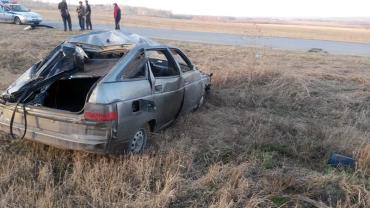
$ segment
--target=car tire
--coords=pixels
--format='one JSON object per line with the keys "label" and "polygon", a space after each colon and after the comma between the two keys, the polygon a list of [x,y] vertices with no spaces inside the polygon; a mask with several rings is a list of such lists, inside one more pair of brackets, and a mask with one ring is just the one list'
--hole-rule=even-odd
{"label": "car tire", "polygon": [[148,141],[150,137],[151,133],[149,125],[145,125],[144,127],[138,129],[134,135],[130,140],[128,148],[128,152],[134,154],[141,154],[146,148]]}
{"label": "car tire", "polygon": [[21,25],[22,23],[19,17],[15,17],[14,22],[16,25]]}

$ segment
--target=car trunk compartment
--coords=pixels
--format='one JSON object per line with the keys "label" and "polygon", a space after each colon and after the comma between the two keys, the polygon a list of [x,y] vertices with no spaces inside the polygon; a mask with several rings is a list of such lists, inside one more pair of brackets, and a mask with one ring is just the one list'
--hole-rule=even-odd
{"label": "car trunk compartment", "polygon": [[61,110],[73,112],[77,113],[82,111],[84,107],[85,103],[90,91],[100,78],[101,77],[79,77],[77,78],[63,79],[55,81],[47,90],[46,97],[45,97],[43,105],[45,107]]}

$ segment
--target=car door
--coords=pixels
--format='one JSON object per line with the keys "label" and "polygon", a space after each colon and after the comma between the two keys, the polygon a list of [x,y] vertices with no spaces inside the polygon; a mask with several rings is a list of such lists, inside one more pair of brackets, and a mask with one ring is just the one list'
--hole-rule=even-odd
{"label": "car door", "polygon": [[184,53],[180,50],[176,48],[172,48],[171,51],[172,55],[176,61],[182,73],[182,77],[184,81],[184,83],[185,95],[183,104],[182,113],[186,113],[191,111],[197,107],[201,98],[202,97],[204,93],[204,89],[203,82],[201,82],[201,73],[197,70],[195,68],[191,62]]}
{"label": "car door", "polygon": [[13,22],[14,18],[14,15],[9,8],[5,7],[2,9],[4,9],[4,13],[3,13],[4,15],[3,16],[4,22]]}
{"label": "car door", "polygon": [[151,108],[151,103],[153,103],[152,89],[149,77],[149,64],[147,59],[146,59],[144,50],[139,50],[123,68],[119,76],[118,81],[109,84],[110,86],[109,95],[120,101],[117,104],[118,121],[117,132],[117,138],[122,139],[122,143],[126,139],[131,137],[138,129],[154,118],[154,109]]}
{"label": "car door", "polygon": [[176,119],[179,114],[180,113],[184,98],[184,94],[183,81],[180,75],[180,72],[175,61],[170,52],[167,48],[162,48],[158,49],[152,49],[146,50],[146,55],[149,61],[150,65],[150,69],[154,78],[153,89],[154,101],[156,106],[157,116],[157,127],[160,128],[166,126]]}

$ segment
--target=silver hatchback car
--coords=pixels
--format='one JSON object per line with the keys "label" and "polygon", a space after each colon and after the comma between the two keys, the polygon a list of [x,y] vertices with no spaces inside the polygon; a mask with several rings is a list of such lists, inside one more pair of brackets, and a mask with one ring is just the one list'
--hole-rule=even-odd
{"label": "silver hatchback car", "polygon": [[211,85],[211,76],[200,72],[180,49],[160,44],[139,35],[117,31],[103,31],[76,36],[58,46],[44,59],[30,68],[3,93],[0,98],[0,130],[9,131],[13,138],[17,135],[30,140],[65,149],[78,150],[99,153],[128,152],[139,153],[144,150],[152,132],[157,132],[173,123],[180,115],[193,111],[201,106]]}
{"label": "silver hatchback car", "polygon": [[33,24],[37,25],[41,23],[43,20],[41,15],[37,13],[33,12],[31,12],[31,10],[20,4],[4,4],[0,2],[0,22],[5,22],[19,24],[17,25],[24,24]]}

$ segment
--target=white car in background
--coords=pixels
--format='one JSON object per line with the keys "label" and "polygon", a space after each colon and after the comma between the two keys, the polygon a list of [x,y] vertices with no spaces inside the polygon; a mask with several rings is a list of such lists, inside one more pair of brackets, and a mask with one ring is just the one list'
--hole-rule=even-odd
{"label": "white car in background", "polygon": [[18,24],[18,25],[23,24],[39,24],[42,22],[42,18],[40,14],[33,12],[31,12],[31,10],[20,4],[16,4],[2,3],[0,1],[0,22],[6,22]]}

